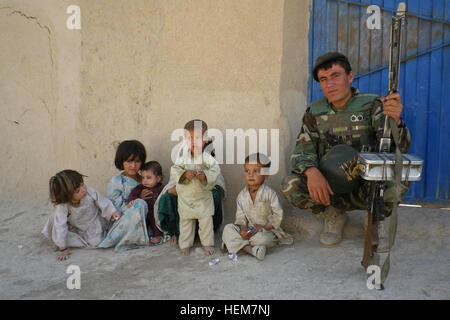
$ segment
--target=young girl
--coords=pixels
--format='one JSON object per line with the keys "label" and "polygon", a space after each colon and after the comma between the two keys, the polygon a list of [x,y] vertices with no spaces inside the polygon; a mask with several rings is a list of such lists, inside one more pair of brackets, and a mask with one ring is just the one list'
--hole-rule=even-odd
{"label": "young girl", "polygon": [[185,147],[176,162],[171,169],[171,180],[176,181],[176,191],[178,195],[179,227],[179,245],[182,255],[189,255],[190,249],[193,245],[195,234],[195,220],[198,220],[199,228],[199,236],[201,243],[206,255],[211,255],[215,253],[214,244],[213,217],[214,211],[214,203],[211,191],[213,189],[220,174],[220,168],[218,163],[213,156],[204,151],[207,140],[205,136],[207,129],[206,123],[200,120],[191,120],[185,126],[185,136],[186,142]]}
{"label": "young girl", "polygon": [[118,220],[121,216],[110,200],[104,197],[94,189],[86,186],[83,181],[83,175],[74,170],[65,170],[58,173],[49,180],[50,201],[55,205],[55,211],[49,218],[42,232],[47,238],[51,239],[58,248],[60,252],[58,259],[59,261],[66,260],[71,253],[68,249],[70,247],[95,247],[103,240],[105,233],[107,221],[111,219]]}
{"label": "young girl", "polygon": [[141,180],[139,173],[142,164],[146,159],[146,153],[145,148],[142,143],[136,140],[128,140],[120,143],[116,152],[115,161],[115,165],[118,170],[124,170],[118,175],[113,177],[110,181],[107,188],[107,196],[113,203],[121,215],[121,219],[117,221],[110,227],[105,239],[97,247],[104,248],[114,247],[116,252],[146,246],[149,244],[149,239],[146,226],[146,217],[148,209],[147,204],[144,200],[151,198],[151,193],[148,189],[142,191],[140,199],[135,200],[132,207],[128,208],[128,198],[131,191],[140,184]]}

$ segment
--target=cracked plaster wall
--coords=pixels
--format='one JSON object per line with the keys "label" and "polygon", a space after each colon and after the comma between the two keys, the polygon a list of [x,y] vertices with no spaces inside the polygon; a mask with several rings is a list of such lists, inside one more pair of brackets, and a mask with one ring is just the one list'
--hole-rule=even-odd
{"label": "cracked plaster wall", "polygon": [[[285,153],[292,150],[306,100],[308,15],[309,2],[297,0],[259,0],[237,1],[182,0],[148,1],[141,0],[17,1],[0,0],[0,122],[1,161],[0,204],[23,200],[26,205],[46,202],[48,195],[48,178],[58,171],[67,168],[76,169],[88,176],[86,183],[104,193],[109,179],[118,172],[113,165],[115,149],[121,140],[138,138],[146,146],[149,158],[160,161],[167,181],[171,164],[170,153],[176,142],[170,141],[172,131],[183,126],[189,120],[199,117],[225,134],[225,129],[280,129],[280,173],[268,181],[276,189],[289,166]],[[236,195],[244,185],[241,165],[223,165],[222,169],[229,189],[229,196],[226,203],[226,222],[233,220]],[[81,30],[68,30],[66,9],[71,3],[81,7]]]}

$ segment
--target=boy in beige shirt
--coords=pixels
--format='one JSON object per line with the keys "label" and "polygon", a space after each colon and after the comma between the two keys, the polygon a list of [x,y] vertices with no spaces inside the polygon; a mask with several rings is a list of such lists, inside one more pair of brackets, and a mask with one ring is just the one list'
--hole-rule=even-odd
{"label": "boy in beige shirt", "polygon": [[220,168],[218,163],[211,154],[205,150],[207,139],[206,135],[207,127],[206,122],[199,120],[191,120],[185,126],[185,134],[186,144],[176,162],[171,168],[171,180],[176,181],[176,192],[178,196],[179,228],[180,232],[178,244],[182,255],[186,256],[190,254],[190,248],[193,246],[195,234],[195,222],[197,219],[199,226],[199,237],[204,251],[206,255],[211,255],[215,253],[214,244],[213,217],[214,211],[214,202],[211,190],[213,189],[220,174]]}
{"label": "boy in beige shirt", "polygon": [[293,240],[292,236],[283,231],[280,226],[283,218],[283,211],[280,205],[276,192],[264,183],[267,178],[270,165],[268,158],[260,152],[247,157],[244,165],[246,186],[239,194],[237,198],[237,204],[236,219],[234,224],[229,224],[224,227],[222,238],[223,242],[222,246],[226,246],[229,252],[235,254],[242,249],[245,252],[254,256],[259,260],[263,260],[265,256],[267,248],[273,247],[279,243],[284,244],[291,244]]}

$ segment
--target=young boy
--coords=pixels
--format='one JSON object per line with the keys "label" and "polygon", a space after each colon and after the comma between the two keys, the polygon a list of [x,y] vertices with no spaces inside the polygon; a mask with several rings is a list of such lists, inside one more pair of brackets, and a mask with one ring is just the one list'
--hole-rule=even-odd
{"label": "young boy", "polygon": [[186,143],[182,153],[171,168],[171,181],[176,181],[176,193],[178,194],[179,228],[179,237],[178,241],[182,256],[186,256],[190,254],[190,249],[193,245],[195,234],[195,220],[198,220],[199,228],[199,237],[204,251],[206,255],[211,255],[215,253],[214,244],[213,217],[214,213],[214,202],[211,190],[213,189],[220,174],[220,168],[218,163],[211,154],[205,151],[207,126],[205,122],[200,120],[191,120],[184,126]]}
{"label": "young boy", "polygon": [[280,227],[283,216],[283,211],[280,205],[276,192],[264,183],[268,176],[268,169],[270,165],[269,159],[264,154],[258,153],[247,157],[244,163],[246,187],[240,192],[236,200],[237,204],[236,219],[234,224],[229,224],[224,227],[222,238],[223,242],[222,246],[226,246],[230,254],[235,254],[242,249],[245,252],[254,256],[259,260],[263,260],[265,256],[267,248],[272,247],[279,243],[284,244],[291,244],[293,240],[292,236],[284,232]]}
{"label": "young boy", "polygon": [[164,187],[165,186],[161,183],[162,177],[162,169],[160,164],[156,161],[149,161],[142,166],[141,169],[142,183],[135,187],[131,192],[128,198],[128,207],[133,206],[133,201],[139,198],[146,201],[148,207],[148,211],[146,219],[147,230],[150,237],[150,245],[155,245],[162,244],[163,240],[163,232],[156,226],[154,214],[154,205],[156,200]]}

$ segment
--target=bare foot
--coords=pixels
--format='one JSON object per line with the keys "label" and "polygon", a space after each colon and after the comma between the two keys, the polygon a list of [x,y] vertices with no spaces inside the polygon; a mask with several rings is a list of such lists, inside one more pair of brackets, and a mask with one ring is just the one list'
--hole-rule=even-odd
{"label": "bare foot", "polygon": [[202,246],[203,250],[205,251],[205,255],[213,255],[215,252],[215,248],[210,246]]}
{"label": "bare foot", "polygon": [[172,235],[168,241],[170,245],[175,246],[177,245],[177,237],[174,235],[173,237]]}
{"label": "bare foot", "polygon": [[150,241],[152,244],[156,244],[157,243],[161,240],[161,236],[157,236],[155,237],[151,237]]}
{"label": "bare foot", "polygon": [[58,261],[63,261],[69,258],[69,255],[73,254],[67,250],[66,251],[60,252],[59,256],[57,258]]}
{"label": "bare foot", "polygon": [[182,256],[189,256],[190,252],[190,248],[183,248],[185,249],[181,249],[180,252]]}
{"label": "bare foot", "polygon": [[242,249],[242,250],[251,255],[253,255],[252,250],[252,246],[248,245],[243,248]]}

